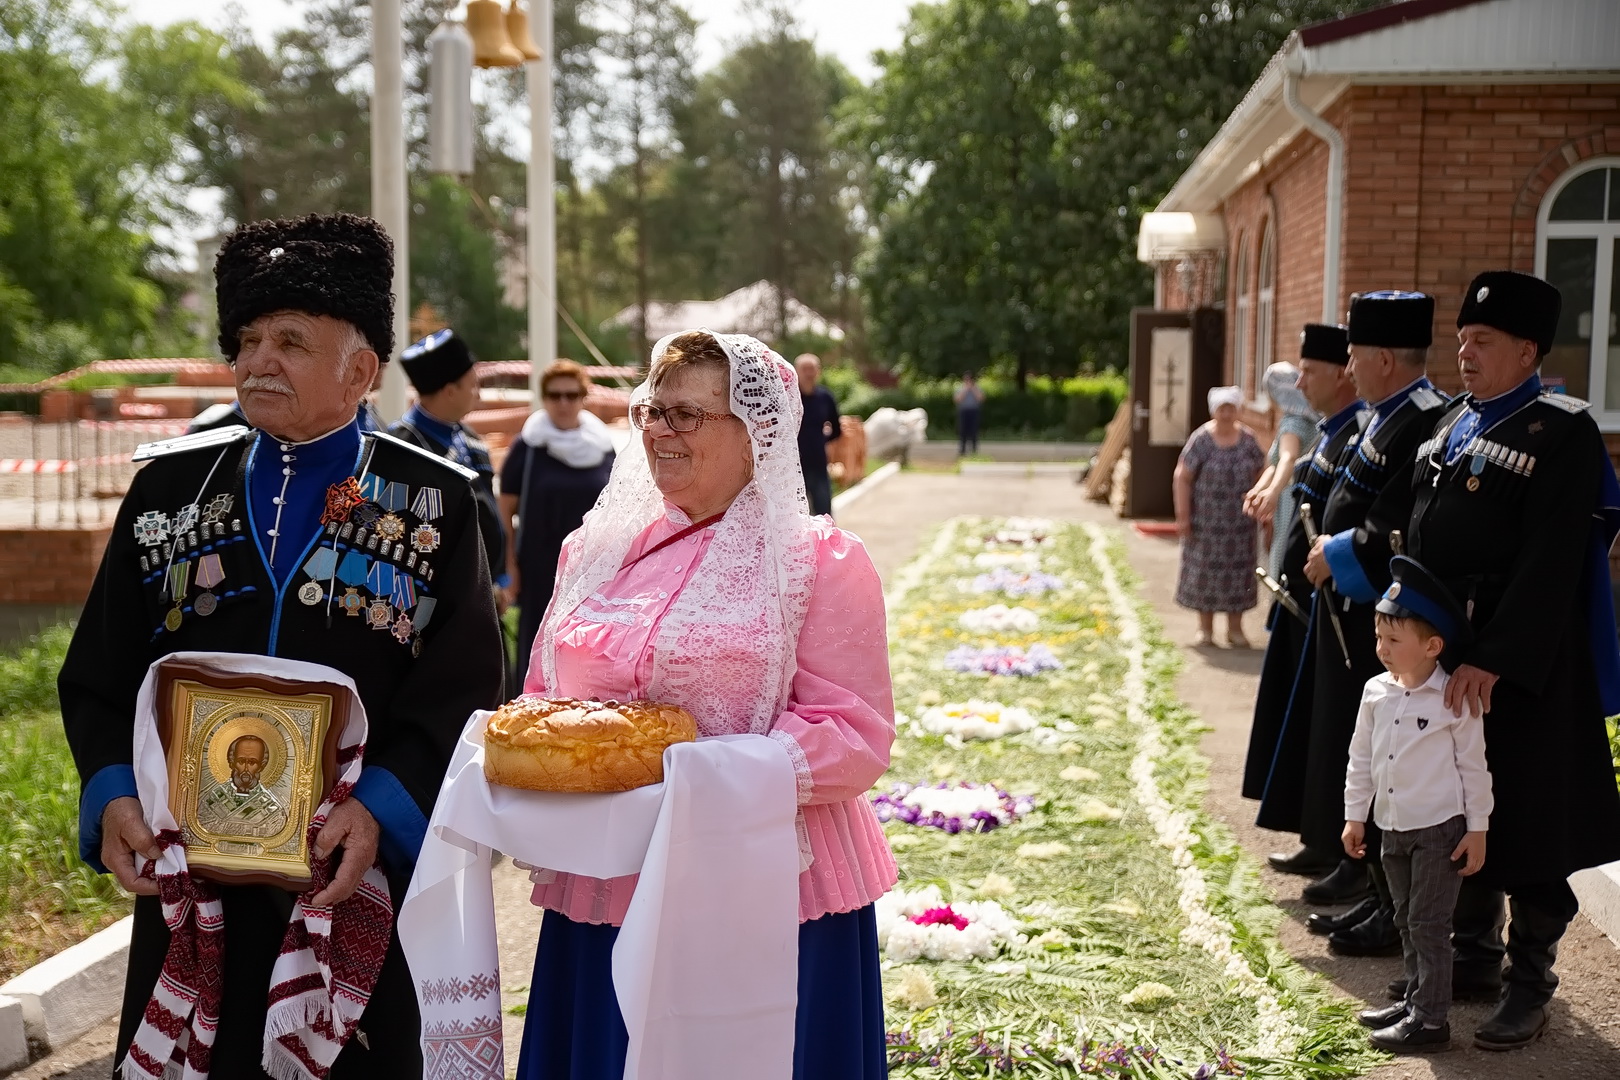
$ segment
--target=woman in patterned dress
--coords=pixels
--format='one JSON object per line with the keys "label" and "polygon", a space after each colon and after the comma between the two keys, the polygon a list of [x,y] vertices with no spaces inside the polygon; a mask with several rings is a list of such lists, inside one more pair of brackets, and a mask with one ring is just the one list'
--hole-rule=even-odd
{"label": "woman in patterned dress", "polygon": [[1236,649],[1249,647],[1242,628],[1242,613],[1257,605],[1257,589],[1254,571],[1256,548],[1255,523],[1243,513],[1243,498],[1263,469],[1265,455],[1251,431],[1237,420],[1241,391],[1235,386],[1211,388],[1208,397],[1211,420],[1197,429],[1187,441],[1174,472],[1173,486],[1177,531],[1183,542],[1175,602],[1199,613],[1198,647],[1212,645],[1215,612],[1226,613],[1228,644]]}

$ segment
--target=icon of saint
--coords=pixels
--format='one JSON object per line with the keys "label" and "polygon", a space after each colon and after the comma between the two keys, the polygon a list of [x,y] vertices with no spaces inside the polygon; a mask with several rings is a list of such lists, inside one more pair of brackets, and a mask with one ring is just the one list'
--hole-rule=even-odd
{"label": "icon of saint", "polygon": [[278,834],[286,824],[287,814],[271,791],[261,783],[261,775],[269,760],[269,748],[261,737],[249,734],[234,739],[226,753],[231,776],[203,794],[198,807],[198,824],[206,831],[220,836],[265,838]]}

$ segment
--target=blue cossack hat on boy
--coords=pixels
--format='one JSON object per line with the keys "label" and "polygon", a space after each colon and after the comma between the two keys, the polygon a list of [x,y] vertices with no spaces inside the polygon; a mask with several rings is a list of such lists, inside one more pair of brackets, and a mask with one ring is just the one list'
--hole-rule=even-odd
{"label": "blue cossack hat on boy", "polygon": [[1472,640],[1473,632],[1465,610],[1447,587],[1418,562],[1406,556],[1395,556],[1389,564],[1393,581],[1376,605],[1376,611],[1396,618],[1419,618],[1435,627],[1445,641],[1447,653],[1466,646]]}

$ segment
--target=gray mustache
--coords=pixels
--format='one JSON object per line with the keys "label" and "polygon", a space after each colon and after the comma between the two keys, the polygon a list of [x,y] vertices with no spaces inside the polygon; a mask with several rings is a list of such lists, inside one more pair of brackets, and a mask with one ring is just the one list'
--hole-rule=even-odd
{"label": "gray mustache", "polygon": [[291,386],[283,380],[268,376],[248,376],[243,380],[242,389],[246,391],[263,390],[290,394],[292,390]]}

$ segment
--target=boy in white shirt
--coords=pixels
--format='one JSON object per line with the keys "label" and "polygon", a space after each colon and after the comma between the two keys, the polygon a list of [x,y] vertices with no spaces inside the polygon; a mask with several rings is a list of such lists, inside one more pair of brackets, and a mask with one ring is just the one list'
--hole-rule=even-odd
{"label": "boy in white shirt", "polygon": [[1450,1049],[1448,1010],[1452,994],[1451,920],[1462,880],[1482,868],[1493,798],[1481,716],[1455,716],[1443,703],[1448,676],[1439,663],[1443,652],[1464,647],[1472,631],[1467,616],[1449,590],[1417,562],[1399,555],[1390,563],[1394,581],[1376,606],[1377,655],[1388,671],[1367,682],[1351,744],[1345,791],[1344,849],[1353,858],[1364,858],[1367,816],[1383,831],[1381,860],[1393,896],[1409,991],[1403,1002],[1359,1014],[1375,1047],[1397,1054]]}

